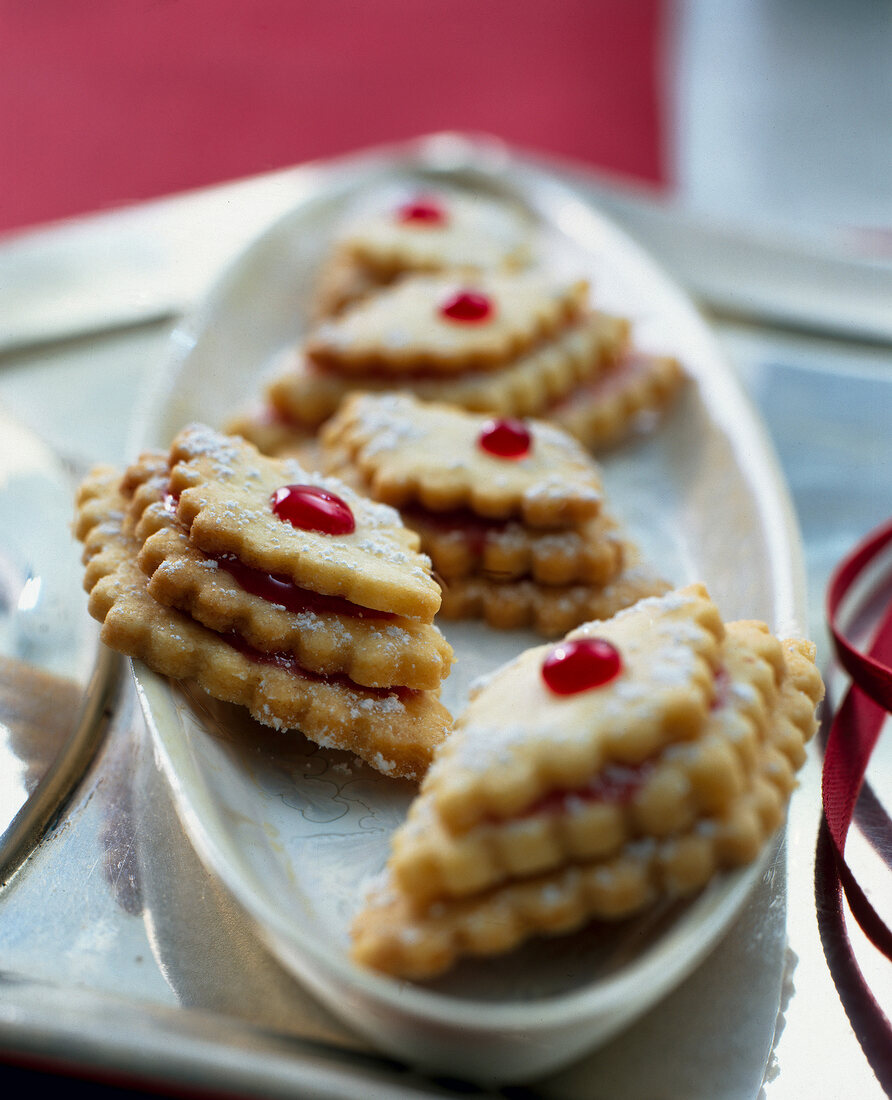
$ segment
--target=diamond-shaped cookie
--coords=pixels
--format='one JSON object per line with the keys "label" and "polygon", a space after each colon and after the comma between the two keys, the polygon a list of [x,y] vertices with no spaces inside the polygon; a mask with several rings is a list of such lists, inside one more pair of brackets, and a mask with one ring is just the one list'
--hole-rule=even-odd
{"label": "diamond-shaped cookie", "polygon": [[[408,979],[435,976],[463,955],[501,954],[533,935],[569,932],[592,918],[622,919],[663,898],[681,897],[701,888],[721,869],[751,862],[783,820],[798,758],[816,726],[815,710],[824,692],[811,643],[798,640],[778,641],[763,622],[729,623],[717,642],[708,707],[693,689],[691,724],[680,741],[653,734],[664,718],[662,682],[676,679],[681,662],[654,649],[641,664],[630,634],[599,623],[598,648],[590,630],[577,631],[558,646],[536,649],[505,667],[482,685],[428,774],[404,824],[395,833],[389,867],[370,892],[353,925],[353,956],[360,964]],[[674,611],[709,599],[702,587],[696,586],[648,602],[643,617],[630,610],[619,616],[643,639],[670,614],[677,642],[687,633],[691,642],[703,624],[686,631]],[[471,765],[485,778],[475,786],[485,811],[458,823],[443,814],[442,791],[453,777],[464,788]],[[519,752],[534,761],[540,789],[534,799],[516,800]],[[622,742],[626,730],[638,749],[648,746],[634,762]],[[587,735],[597,735],[600,751],[579,752]],[[500,735],[491,722],[499,711],[512,736]],[[501,774],[514,792],[492,797]],[[544,693],[521,689],[521,679],[546,686]],[[641,741],[642,726],[653,727]]]}
{"label": "diamond-shaped cookie", "polygon": [[[177,516],[198,548],[210,554],[233,554],[246,565],[290,578],[294,583],[318,593],[342,597],[361,606],[431,621],[440,603],[439,587],[430,575],[430,561],[417,552],[418,536],[405,528],[395,510],[364,498],[339,481],[310,474],[294,460],[269,458],[239,437],[225,436],[201,425],[190,425],[179,433],[171,448],[170,493],[176,500]],[[351,531],[334,534],[293,524],[278,513],[273,502],[277,493],[291,486],[307,486],[314,491],[342,497],[355,523]]]}
{"label": "diamond-shaped cookie", "polygon": [[351,374],[417,375],[421,374],[446,375],[501,367],[579,320],[587,307],[588,287],[584,281],[560,281],[538,274],[479,274],[470,279],[448,275],[410,276],[343,311],[338,317],[321,323],[309,334],[304,350],[310,360],[320,366]]}

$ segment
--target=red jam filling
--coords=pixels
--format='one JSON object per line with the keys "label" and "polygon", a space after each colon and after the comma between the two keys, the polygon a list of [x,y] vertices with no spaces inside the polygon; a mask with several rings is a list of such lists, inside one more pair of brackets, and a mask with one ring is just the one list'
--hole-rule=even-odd
{"label": "red jam filling", "polygon": [[367,687],[356,683],[343,673],[318,673],[303,667],[292,652],[281,652],[269,653],[255,649],[242,636],[235,632],[222,635],[227,644],[248,659],[256,663],[279,668],[309,681],[340,686],[376,699],[382,699],[392,695],[404,699],[415,695],[413,689],[400,686],[381,688]]}
{"label": "red jam filling", "polygon": [[314,531],[330,535],[343,535],[352,533],[355,529],[355,519],[348,505],[338,496],[316,486],[300,484],[282,486],[273,493],[271,502],[274,513],[281,519],[302,530]]}
{"label": "red jam filling", "polygon": [[355,604],[340,596],[319,593],[300,587],[286,576],[268,573],[247,565],[231,554],[207,555],[228,572],[244,590],[271,603],[283,606],[291,613],[311,612],[319,614],[338,614],[351,616],[356,618],[391,619],[395,617],[393,613],[371,609]]}
{"label": "red jam filling", "polygon": [[653,765],[647,762],[637,765],[608,764],[584,786],[568,790],[551,791],[529,806],[521,816],[527,817],[545,813],[565,813],[571,811],[575,803],[601,802],[619,805],[628,805],[653,771]]}
{"label": "red jam filling", "polygon": [[419,525],[427,524],[444,533],[458,532],[474,554],[479,555],[483,553],[489,534],[505,529],[507,521],[486,519],[467,509],[462,508],[439,512],[434,512],[419,508],[408,507],[403,509],[403,516],[411,527],[413,518],[417,518]]}
{"label": "red jam filling", "polygon": [[488,421],[478,437],[478,444],[481,449],[494,456],[509,459],[517,459],[526,456],[531,449],[532,439],[530,431],[522,421],[512,418],[502,418]]}
{"label": "red jam filling", "polygon": [[622,671],[622,662],[619,652],[607,640],[595,638],[582,638],[560,643],[551,649],[543,662],[541,673],[546,686],[556,695],[571,695],[602,686],[613,680]]}
{"label": "red jam filling", "polygon": [[440,307],[440,313],[447,319],[461,323],[480,323],[489,319],[495,310],[491,298],[480,292],[466,289],[457,291],[443,302]]}
{"label": "red jam filling", "polygon": [[398,221],[420,227],[431,227],[443,225],[447,219],[446,211],[436,200],[425,197],[419,197],[413,201],[408,202],[398,208],[397,217]]}
{"label": "red jam filling", "polygon": [[643,373],[643,369],[649,361],[646,356],[632,352],[625,355],[606,371],[598,374],[592,382],[584,382],[552,402],[550,406],[551,412],[570,408],[582,401],[589,403],[599,399],[605,399],[612,394],[623,389],[638,374]]}
{"label": "red jam filling", "polygon": [[720,666],[716,672],[715,677],[715,694],[712,701],[710,709],[713,711],[720,709],[727,704],[731,686],[731,678],[729,673],[726,668]]}

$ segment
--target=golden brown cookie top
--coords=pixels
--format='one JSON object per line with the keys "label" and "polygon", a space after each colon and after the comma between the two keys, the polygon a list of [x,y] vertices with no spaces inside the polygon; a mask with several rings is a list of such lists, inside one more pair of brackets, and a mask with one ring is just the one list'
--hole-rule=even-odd
{"label": "golden brown cookie top", "polygon": [[560,527],[582,523],[599,513],[604,492],[599,467],[572,436],[544,421],[495,419],[443,403],[423,402],[405,393],[387,393],[379,395],[361,394],[349,397],[321,432],[322,454],[354,464],[373,497],[399,507],[416,504],[437,512],[467,507],[480,516],[495,519],[517,518],[534,527]]}
{"label": "golden brown cookie top", "polygon": [[178,519],[188,527],[193,544],[208,554],[233,554],[249,566],[283,576],[312,591],[342,597],[362,606],[430,621],[440,605],[440,589],[431,576],[429,559],[418,552],[418,536],[406,529],[394,508],[367,500],[339,480],[308,472],[294,460],[264,457],[246,440],[221,434],[197,423],[180,431],[171,448],[170,493],[175,500]]}
{"label": "golden brown cookie top", "polygon": [[496,268],[522,266],[530,256],[531,225],[525,214],[510,204],[482,196],[425,188],[395,196],[374,210],[361,212],[353,218],[339,237],[338,249],[373,270],[387,273],[398,270],[432,271],[450,267]]}
{"label": "golden brown cookie top", "polygon": [[594,775],[605,762],[637,765],[665,746],[697,736],[716,694],[716,676],[724,627],[717,608],[700,584],[642,600],[605,622],[589,622],[569,634],[561,643],[529,649],[474,691],[428,781],[441,817],[457,832],[488,816],[502,818],[518,814],[551,790],[578,786],[580,776]]}
{"label": "golden brown cookie top", "polygon": [[541,341],[553,336],[583,315],[589,290],[586,281],[557,279],[540,273],[503,274],[479,273],[466,278],[452,274],[412,275],[344,310],[340,315],[317,326],[308,337],[305,350],[314,363],[344,372],[379,372],[394,374],[426,372],[446,374],[478,369],[494,369],[507,363]]}

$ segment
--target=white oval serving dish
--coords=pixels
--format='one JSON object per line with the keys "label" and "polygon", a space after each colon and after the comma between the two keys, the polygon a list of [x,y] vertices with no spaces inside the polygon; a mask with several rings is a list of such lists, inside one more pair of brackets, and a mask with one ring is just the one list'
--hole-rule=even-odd
{"label": "white oval serving dish", "polygon": [[[257,726],[238,709],[221,705],[134,662],[137,685],[157,753],[188,834],[206,865],[228,887],[277,957],[347,1023],[382,1049],[424,1068],[485,1082],[526,1080],[558,1067],[609,1038],[655,1003],[696,967],[732,924],[775,851],[754,866],[719,878],[699,897],[613,928],[530,944],[505,959],[463,965],[438,982],[413,985],[362,971],[349,960],[347,930],[365,878],[377,872],[387,858],[389,838],[413,795],[411,785],[386,779],[347,756]],[[590,278],[598,305],[630,317],[639,346],[677,355],[693,380],[682,400],[658,431],[607,456],[603,462],[608,498],[650,560],[678,585],[697,579],[705,583],[727,619],[758,616],[781,632],[796,632],[805,621],[805,596],[799,536],[788,496],[764,430],[695,307],[640,249],[558,178],[490,144],[454,138],[371,152],[311,170],[304,199],[239,257],[201,307],[174,333],[172,354],[145,422],[141,444],[164,446],[183,424],[196,419],[218,426],[260,392],[264,372],[282,347],[299,337],[306,323],[303,307],[335,227],[352,203],[376,189],[436,181],[506,194],[531,209],[555,261]],[[447,706],[460,708],[471,681],[538,639],[526,634],[498,634],[475,623],[446,626],[460,661],[443,690]]]}

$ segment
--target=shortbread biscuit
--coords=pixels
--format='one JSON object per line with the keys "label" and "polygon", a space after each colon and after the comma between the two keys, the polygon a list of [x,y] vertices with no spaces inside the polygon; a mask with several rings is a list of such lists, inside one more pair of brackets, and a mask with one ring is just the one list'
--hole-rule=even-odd
{"label": "shortbread biscuit", "polygon": [[[325,595],[338,596],[361,606],[430,622],[441,603],[439,588],[430,575],[430,561],[418,552],[418,536],[405,528],[395,510],[359,496],[338,480],[328,484],[325,478],[310,474],[293,459],[270,459],[241,438],[222,435],[202,425],[190,425],[179,433],[171,448],[170,494],[176,499],[176,516],[187,527],[191,541],[206,554],[233,554],[245,565],[289,578],[295,584]],[[355,521],[355,530],[338,535],[335,543],[325,532],[297,528],[279,517],[270,502],[274,494],[290,485],[301,486],[308,481],[319,491],[342,495]]]}
{"label": "shortbread biscuit", "polygon": [[461,410],[448,404],[420,402],[408,394],[353,394],[320,431],[319,450],[323,469],[349,481],[360,491],[399,507],[405,523],[420,534],[422,550],[433,560],[443,591],[440,614],[443,619],[481,618],[497,629],[533,628],[547,636],[557,636],[587,620],[608,618],[641,598],[665,592],[670,585],[640,565],[638,550],[603,509],[603,486],[599,467],[578,442],[557,427],[539,420],[507,421]]}
{"label": "shortbread biscuit", "polygon": [[[778,754],[785,759],[791,772],[795,773],[804,765],[806,758],[805,742],[800,735],[801,730],[809,728],[814,719],[814,709],[810,703],[821,685],[813,665],[815,648],[812,643],[800,638],[784,639],[783,646],[789,674],[782,684],[780,713],[777,721],[772,724],[769,733],[769,741]],[[784,766],[778,762],[778,774],[784,774]]]}
{"label": "shortbread biscuit", "polygon": [[[388,687],[396,684],[418,690],[436,689],[448,674],[453,660],[452,649],[434,625],[390,614],[342,610],[341,601],[328,601],[276,581],[273,592],[276,603],[262,595],[270,589],[269,579],[228,561],[208,557],[191,544],[189,537],[165,502],[164,490],[156,485],[151,495],[142,494],[143,512],[135,521],[134,534],[141,547],[136,561],[148,578],[148,593],[161,604],[187,612],[192,618],[220,634],[235,632],[253,648],[268,653],[292,652],[302,668],[325,675],[342,673],[363,687]],[[257,593],[249,589],[254,578]]]}
{"label": "shortbread biscuit", "polygon": [[384,279],[405,271],[434,272],[449,268],[469,268],[482,270],[514,269],[524,266],[530,258],[533,225],[523,210],[508,201],[475,194],[431,188],[405,193],[377,209],[358,212],[339,233],[335,247]]}
{"label": "shortbread biscuit", "polygon": [[[651,749],[635,765],[616,757],[619,744],[610,731],[627,729],[636,740],[642,723],[660,722],[661,707],[653,694],[653,679],[677,680],[678,667],[634,668],[628,642],[601,624],[599,637],[615,644],[608,667],[588,681],[576,665],[571,694],[555,694],[562,682],[546,680],[546,664],[563,645],[539,648],[531,665],[526,654],[500,671],[478,690],[448,743],[441,748],[404,825],[395,834],[391,862],[353,924],[353,955],[360,964],[402,977],[423,979],[440,973],[462,955],[500,954],[533,935],[568,932],[590,920],[626,918],[660,899],[683,897],[704,886],[717,871],[753,861],[782,821],[795,780],[792,759],[777,746],[777,737],[802,749],[816,728],[815,710],[824,692],[812,644],[799,640],[777,641],[762,622],[731,623],[718,641],[711,703],[696,708],[695,725],[681,741],[651,738]],[[489,809],[469,827],[456,829],[439,811],[443,778],[457,762],[460,772],[473,760],[480,775],[510,774],[518,741],[490,724],[497,710],[528,728],[528,740],[553,757],[576,758],[575,778],[555,768],[544,792],[503,818]],[[646,633],[672,604],[709,598],[699,585],[648,603],[640,628]],[[604,738],[596,761],[578,753],[580,723]],[[534,677],[539,697],[519,693],[518,673]],[[573,637],[595,641],[586,628]],[[628,624],[635,610],[620,615]],[[628,725],[619,716],[628,708]]]}
{"label": "shortbread biscuit", "polygon": [[[498,370],[472,371],[449,377],[400,377],[397,388],[425,400],[448,402],[470,410],[501,416],[537,416],[582,383],[600,376],[622,353],[628,341],[628,321],[611,315],[595,311],[542,347],[534,349]],[[356,390],[383,392],[394,389],[395,379],[377,374],[351,376],[318,367],[305,355],[301,347],[286,349],[273,366],[264,394],[276,422],[291,425],[295,432],[314,432],[336,411],[345,397]]]}
{"label": "shortbread biscuit", "polygon": [[486,449],[485,432],[493,421],[449,405],[418,401],[408,394],[394,393],[382,395],[353,395],[323,430],[319,440],[323,453],[341,454],[356,469],[372,498],[397,507],[417,504],[434,513],[467,508],[480,517],[499,519],[515,518],[535,528],[559,528],[588,520],[600,513],[604,493],[600,470],[573,438],[541,421],[527,421],[522,427],[529,437],[524,453],[508,458]]}
{"label": "shortbread biscuit", "polygon": [[558,280],[539,274],[477,274],[472,280],[450,274],[410,276],[347,309],[337,317],[319,324],[304,342],[304,352],[315,365],[349,375],[381,374],[402,380],[411,375],[443,376],[502,367],[580,320],[587,308],[588,286],[584,280]]}
{"label": "shortbread biscuit", "polygon": [[300,427],[282,416],[261,397],[249,406],[240,410],[228,418],[222,426],[226,434],[242,436],[262,453],[273,457],[295,457],[300,461],[305,449],[315,438],[315,428]]}
{"label": "shortbread biscuit", "polygon": [[599,515],[574,527],[555,530],[531,528],[516,520],[488,521],[467,512],[433,513],[423,509],[407,507],[401,510],[405,523],[419,534],[424,551],[431,559],[435,573],[447,587],[454,580],[477,576],[487,581],[500,583],[528,578],[540,585],[561,586],[577,584],[603,586],[616,578],[629,560],[629,544],[622,536],[617,521],[606,515]]}
{"label": "shortbread biscuit", "polygon": [[508,952],[533,936],[567,934],[596,919],[613,921],[630,918],[663,898],[682,898],[702,888],[721,870],[736,866],[739,861],[721,858],[725,846],[733,850],[741,822],[746,822],[747,848],[753,835],[760,849],[783,821],[779,795],[770,781],[762,778],[731,804],[728,819],[706,818],[707,830],[697,828],[660,841],[645,840],[627,845],[619,855],[604,860],[574,863],[540,875],[514,879],[490,891],[417,908],[387,880],[368,894],[366,905],[352,925],[352,956],[359,965],[405,979],[424,980],[438,976],[463,956],[489,956]]}
{"label": "shortbread biscuit", "polygon": [[310,319],[314,324],[336,317],[347,307],[357,303],[393,282],[401,272],[383,275],[365,266],[345,249],[336,247],[324,259],[317,275],[310,306]]}
{"label": "shortbread biscuit", "polygon": [[623,569],[605,584],[542,584],[530,579],[499,581],[483,576],[467,576],[442,582],[442,599],[439,615],[443,621],[481,619],[492,628],[500,630],[532,629],[546,637],[556,637],[591,619],[607,619],[641,599],[663,594],[672,586],[651,569],[637,563],[637,548],[626,543]]}
{"label": "shortbread biscuit", "polygon": [[480,270],[512,270],[528,265],[532,255],[533,235],[530,218],[512,203],[475,194],[439,189],[412,190],[378,199],[373,206],[354,213],[339,231],[322,268],[314,296],[314,315],[328,317],[409,272],[436,272],[449,269]]}
{"label": "shortbread biscuit", "polygon": [[[734,799],[742,794],[767,749],[769,719],[776,711],[780,685],[786,673],[782,644],[760,623],[728,623],[716,696],[700,737],[669,746],[660,754],[635,766],[606,761],[592,780],[547,795],[516,818],[498,822],[486,820],[464,832],[453,833],[441,823],[430,800],[416,799],[407,821],[394,838],[391,871],[400,890],[421,905],[442,897],[460,897],[488,888],[512,876],[539,874],[567,862],[610,857],[631,840],[642,837],[661,838],[690,830],[700,816],[726,814]],[[793,770],[789,765],[777,774],[787,793]]]}
{"label": "shortbread biscuit", "polygon": [[463,831],[484,818],[501,819],[518,815],[551,790],[562,787],[572,789],[580,775],[593,775],[605,762],[636,766],[668,745],[697,736],[714,698],[724,627],[718,610],[702,586],[692,585],[659,597],[645,598],[607,621],[583,624],[569,638],[603,637],[622,654],[626,675],[596,692],[568,698],[553,706],[538,669],[550,646],[528,649],[483,690],[478,690],[464,713],[462,725],[486,732],[469,739],[456,737],[444,749],[442,761],[429,787],[440,817],[452,831]]}
{"label": "shortbread biscuit", "polygon": [[187,615],[158,603],[148,594],[146,577],[135,561],[139,546],[132,532],[131,501],[122,492],[120,474],[109,467],[98,467],[85,479],[77,495],[75,533],[84,542],[85,588],[89,592],[88,611],[102,624],[101,639],[114,649],[144,661],[159,673],[178,679],[193,679],[214,698],[245,706],[258,721],[277,729],[298,729],[321,745],[351,751],[385,774],[417,779],[424,773],[436,744],[447,734],[452,720],[435,693],[398,687],[377,689],[359,687],[344,676],[322,676],[303,669],[284,654],[263,654],[233,635],[224,635],[206,628]]}
{"label": "shortbread biscuit", "polygon": [[655,421],[664,415],[683,389],[687,377],[677,360],[667,356],[654,356],[631,349],[596,378],[581,384],[550,407],[546,415],[572,434],[591,450],[601,451],[616,445],[636,433],[650,429]]}

